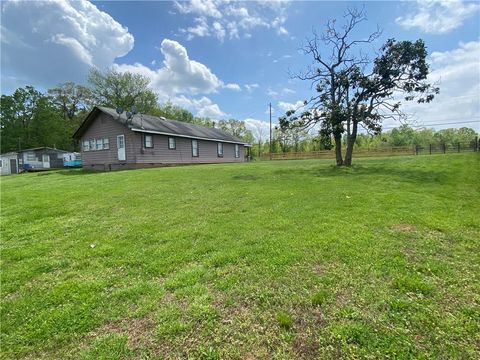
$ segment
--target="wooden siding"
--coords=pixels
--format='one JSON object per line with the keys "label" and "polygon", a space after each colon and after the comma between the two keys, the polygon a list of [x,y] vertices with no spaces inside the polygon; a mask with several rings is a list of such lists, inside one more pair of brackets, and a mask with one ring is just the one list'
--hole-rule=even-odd
{"label": "wooden siding", "polygon": [[169,136],[163,135],[153,134],[154,148],[144,148],[143,133],[135,133],[134,145],[137,149],[137,163],[162,163],[166,164],[183,163],[206,163],[229,162],[244,162],[244,146],[239,144],[239,157],[235,159],[235,144],[227,143],[223,143],[223,157],[218,157],[217,152],[217,142],[212,141],[198,140],[199,157],[192,157],[192,139],[188,138],[176,137],[176,149],[172,150],[168,148],[168,140]]}
{"label": "wooden siding", "polygon": [[[190,138],[175,137],[176,141],[176,149],[171,151],[168,147],[168,140],[169,136],[156,134],[148,134],[153,136],[154,148],[144,148],[143,133],[132,131],[118,122],[109,115],[102,113],[90,125],[81,138],[81,150],[83,167],[103,170],[132,167],[127,165],[136,164],[146,166],[150,165],[173,164],[200,163],[239,162],[245,161],[244,145],[239,144],[239,157],[235,159],[235,144],[229,143],[223,143],[224,151],[223,157],[217,157],[217,141],[198,140],[199,150],[199,157],[192,157],[192,147]],[[98,138],[109,138],[109,150],[83,151],[83,141]],[[126,161],[119,161],[117,155],[117,135],[125,135]]]}
{"label": "wooden siding", "polygon": [[[82,162],[84,167],[101,166],[108,166],[111,164],[135,163],[136,159],[132,138],[135,135],[125,126],[113,119],[107,114],[101,113],[91,124],[81,138],[80,147],[81,145]],[[94,150],[84,151],[83,146],[83,141],[96,138],[109,138],[109,150]],[[120,135],[125,135],[125,145],[126,161],[118,161],[117,136]]]}

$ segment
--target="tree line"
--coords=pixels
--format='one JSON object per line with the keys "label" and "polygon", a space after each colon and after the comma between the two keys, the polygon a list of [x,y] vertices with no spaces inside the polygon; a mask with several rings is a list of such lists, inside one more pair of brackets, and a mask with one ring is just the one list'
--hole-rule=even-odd
{"label": "tree line", "polygon": [[27,86],[17,89],[10,95],[2,94],[0,102],[0,153],[35,147],[49,146],[71,151],[79,148],[72,138],[73,134],[94,106],[120,107],[127,111],[134,105],[139,113],[147,114],[190,123],[219,128],[250,143],[254,141],[251,131],[247,129],[244,122],[233,119],[227,119],[215,121],[207,117],[196,117],[189,111],[171,103],[159,104],[157,94],[149,88],[150,80],[145,76],[128,72],[123,73],[110,69],[103,72],[95,68],[89,74],[87,86],[67,82],[42,92],[32,86]]}
{"label": "tree line", "polygon": [[[431,144],[436,145],[445,145],[449,147],[456,147],[459,143],[463,146],[468,146],[475,142],[475,138],[479,136],[474,129],[466,127],[437,130],[430,128],[421,128],[417,129],[405,124],[393,129],[375,134],[361,133],[356,135],[355,147],[358,149],[374,149],[384,147],[409,146],[414,146],[427,147]],[[328,142],[318,133],[307,132],[303,130],[295,130],[291,129],[284,131],[279,127],[273,129],[272,140],[272,153],[295,152],[305,152],[329,150],[333,149],[333,138]],[[252,148],[252,154],[254,157],[269,153],[270,149],[270,145],[268,140],[260,141],[257,139]],[[342,147],[347,147],[348,138],[345,133],[341,141]]]}

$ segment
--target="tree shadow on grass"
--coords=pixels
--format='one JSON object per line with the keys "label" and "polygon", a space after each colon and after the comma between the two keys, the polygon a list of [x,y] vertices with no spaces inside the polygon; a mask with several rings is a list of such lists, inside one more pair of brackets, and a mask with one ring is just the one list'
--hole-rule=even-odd
{"label": "tree shadow on grass", "polygon": [[83,176],[87,175],[100,174],[106,172],[104,171],[93,170],[85,169],[68,169],[64,170],[60,170],[56,172],[57,174],[71,176],[76,176],[80,175]]}
{"label": "tree shadow on grass", "polygon": [[328,178],[355,178],[376,177],[397,178],[396,180],[408,182],[419,182],[440,183],[444,181],[446,177],[444,173],[439,171],[416,167],[410,167],[388,166],[380,166],[371,164],[369,165],[354,165],[349,167],[324,166],[311,168],[285,169],[274,171],[275,175],[288,177],[293,176],[308,176]]}

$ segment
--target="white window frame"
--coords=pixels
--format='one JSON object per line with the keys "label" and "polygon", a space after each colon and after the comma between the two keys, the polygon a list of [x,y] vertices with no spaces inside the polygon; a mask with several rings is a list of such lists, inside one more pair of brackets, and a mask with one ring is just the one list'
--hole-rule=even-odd
{"label": "white window frame", "polygon": [[[168,137],[168,149],[171,150],[175,150],[176,148],[176,138],[174,137]],[[173,142],[173,147],[172,145]]]}
{"label": "white window frame", "polygon": [[92,151],[96,149],[96,144],[95,139],[89,139],[89,145],[90,151]]}
{"label": "white window frame", "polygon": [[90,151],[90,149],[89,144],[90,144],[89,140],[84,140],[83,143],[83,151],[85,152]]}
{"label": "white window frame", "polygon": [[224,153],[224,149],[223,144],[222,142],[218,142],[217,145],[217,156],[219,157],[223,157]]}
{"label": "white window frame", "polygon": [[103,138],[103,149],[108,150],[109,148],[109,138]]}
{"label": "white window frame", "polygon": [[[144,134],[144,148],[149,149],[154,147],[153,135],[149,134]],[[149,146],[147,146],[147,136],[150,139],[149,144]]]}
{"label": "white window frame", "polygon": [[235,158],[239,158],[240,156],[239,145],[237,144],[235,144]]}
{"label": "white window frame", "polygon": [[192,157],[199,157],[199,147],[198,140],[194,139],[192,139]]}
{"label": "white window frame", "polygon": [[98,150],[103,150],[103,140],[102,138],[99,138],[95,139],[96,146],[95,149]]}

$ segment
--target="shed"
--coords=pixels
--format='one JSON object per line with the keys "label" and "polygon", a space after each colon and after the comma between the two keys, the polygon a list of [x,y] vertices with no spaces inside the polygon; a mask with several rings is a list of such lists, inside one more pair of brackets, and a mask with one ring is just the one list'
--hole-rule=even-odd
{"label": "shed", "polygon": [[0,155],[0,163],[1,175],[6,175],[15,174],[19,172],[18,161],[18,154],[15,152],[11,152]]}

